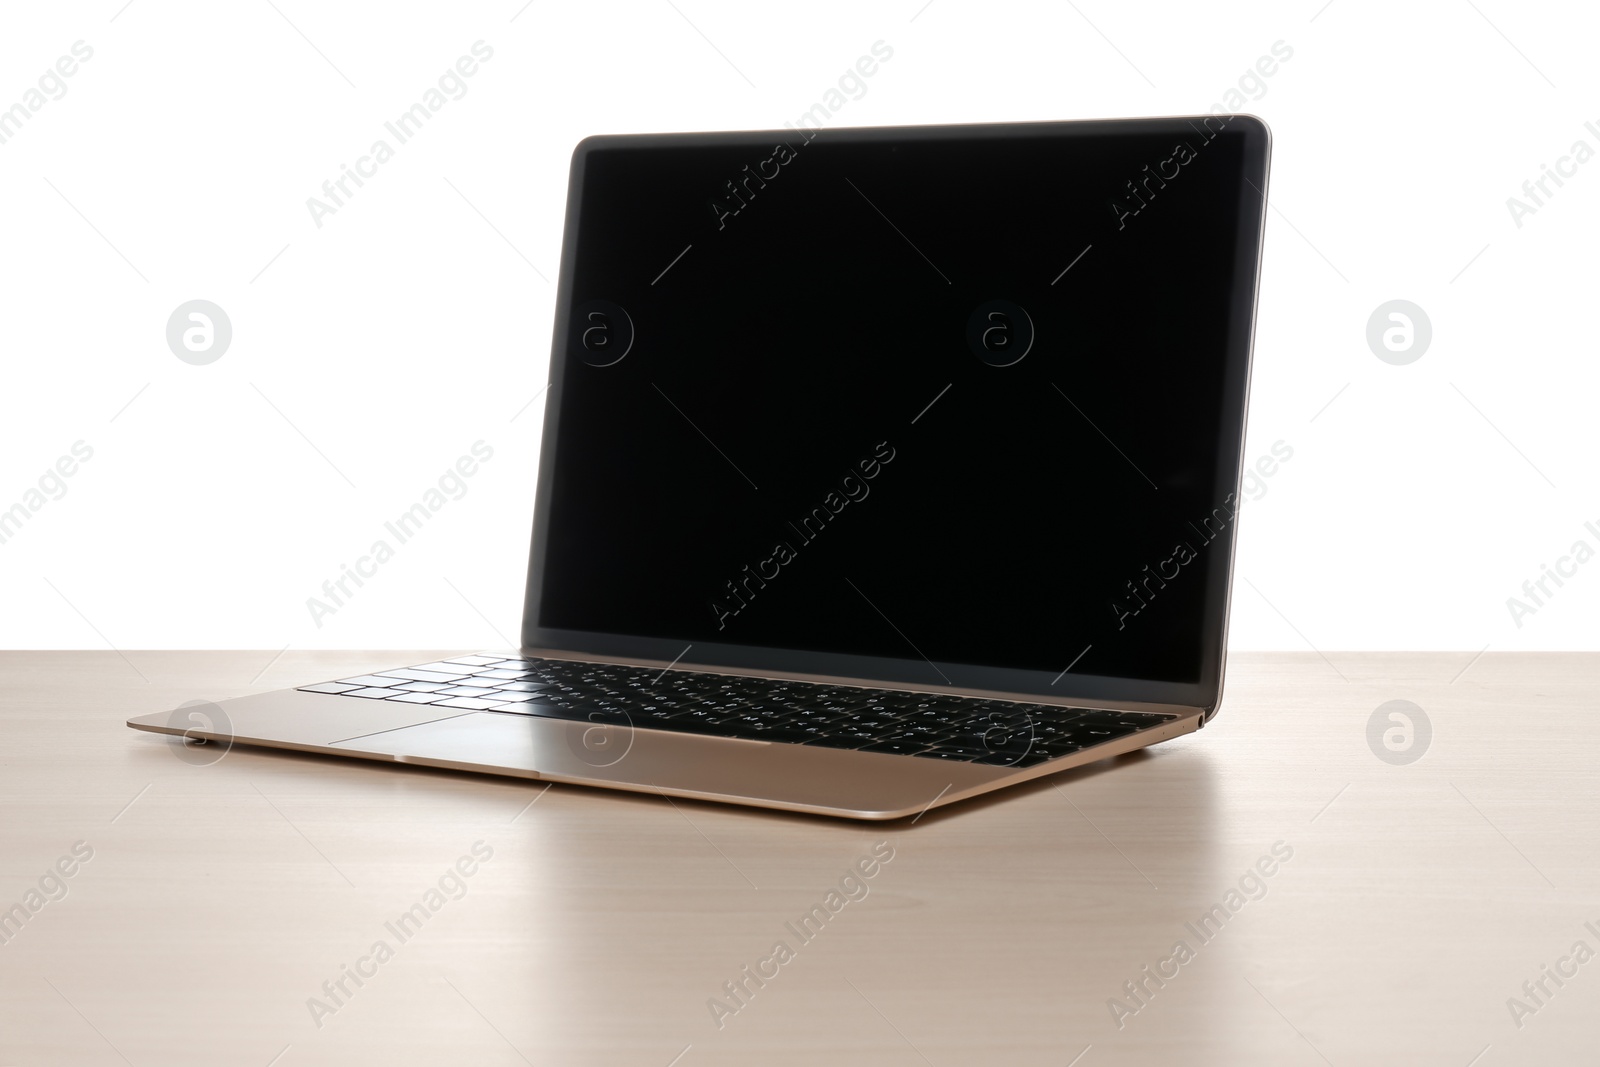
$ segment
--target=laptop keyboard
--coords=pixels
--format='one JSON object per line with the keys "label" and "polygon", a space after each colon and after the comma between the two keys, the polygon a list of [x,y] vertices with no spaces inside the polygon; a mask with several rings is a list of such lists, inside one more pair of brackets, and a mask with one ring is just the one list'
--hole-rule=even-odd
{"label": "laptop keyboard", "polygon": [[532,715],[558,719],[1011,766],[1026,767],[1132,734],[1178,717],[1170,714],[1090,709],[956,696],[577,661],[469,656],[301,687],[301,691],[422,704],[448,709]]}

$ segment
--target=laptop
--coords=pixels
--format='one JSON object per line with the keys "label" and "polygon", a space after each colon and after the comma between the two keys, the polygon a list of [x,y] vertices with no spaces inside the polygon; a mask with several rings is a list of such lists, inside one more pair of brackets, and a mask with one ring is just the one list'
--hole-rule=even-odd
{"label": "laptop", "polygon": [[1219,709],[1270,142],[1267,126],[1251,115],[1209,114],[1180,118],[589,137],[573,152],[520,647],[413,664],[220,702],[199,718],[187,710],[134,717],[129,726],[201,742],[254,745],[857,819],[899,819],[1197,731]]}

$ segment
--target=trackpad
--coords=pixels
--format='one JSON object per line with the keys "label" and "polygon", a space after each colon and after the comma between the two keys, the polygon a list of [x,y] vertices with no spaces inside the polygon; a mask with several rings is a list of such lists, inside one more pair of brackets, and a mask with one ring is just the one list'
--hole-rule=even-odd
{"label": "trackpad", "polygon": [[385,755],[397,761],[566,781],[631,784],[760,794],[764,782],[769,788],[774,754],[785,764],[818,754],[795,746],[774,746],[764,742],[681,734],[633,727],[626,722],[576,721],[509,713],[477,712],[365,735],[333,743],[330,748]]}
{"label": "trackpad", "polygon": [[541,740],[538,721],[526,716],[482,712],[462,715],[343,740],[332,744],[331,748],[386,754],[400,761],[501,769],[537,776],[537,755],[541,744],[548,745],[548,738]]}
{"label": "trackpad", "polygon": [[572,721],[513,713],[476,712],[334,742],[330,748],[379,756],[408,763],[555,781],[667,792],[682,796],[738,800],[821,811],[879,812],[909,811],[941,792],[991,782],[1010,774],[1007,768],[922,759],[893,759],[880,754],[681,733],[599,721]]}

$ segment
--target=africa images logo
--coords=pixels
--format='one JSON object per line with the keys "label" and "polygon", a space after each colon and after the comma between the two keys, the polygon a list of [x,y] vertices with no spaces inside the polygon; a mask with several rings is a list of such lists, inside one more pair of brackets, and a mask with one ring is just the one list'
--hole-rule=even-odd
{"label": "africa images logo", "polygon": [[592,299],[579,304],[574,308],[569,336],[569,351],[575,358],[592,367],[609,367],[621,361],[631,351],[635,337],[635,329],[632,318],[623,307],[605,299]]}

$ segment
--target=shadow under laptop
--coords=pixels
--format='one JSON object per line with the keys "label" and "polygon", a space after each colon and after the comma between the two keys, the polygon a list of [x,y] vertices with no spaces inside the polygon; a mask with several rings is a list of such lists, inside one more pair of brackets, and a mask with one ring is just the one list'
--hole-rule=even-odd
{"label": "shadow under laptop", "polygon": [[[930,796],[930,807],[920,812],[889,820],[857,820],[828,815],[748,806],[676,796],[670,801],[689,815],[767,825],[781,824],[837,830],[850,835],[926,833],[946,822],[981,819],[998,810],[1032,810],[1032,802],[1062,805],[1070,815],[1076,789],[1090,790],[1103,779],[1110,783],[1122,810],[1143,812],[1164,826],[1185,825],[1192,835],[1204,837],[1211,807],[1213,781],[1210,763],[1201,746],[1189,746],[1190,736],[1159,747],[1140,749],[935,807],[936,796]],[[665,794],[553,783],[553,788],[622,813],[637,805],[657,805],[667,802]],[[1125,792],[1144,794],[1151,790],[1157,795],[1142,802]],[[1181,744],[1186,748],[1182,759],[1174,749]],[[1151,825],[1141,818],[1136,821],[1141,830]]]}
{"label": "shadow under laptop", "polygon": [[947,820],[969,816],[996,806],[1046,793],[1067,785],[1085,782],[1121,768],[1140,765],[1156,758],[1148,748],[1050,774],[1013,786],[928,810],[917,815],[884,822],[882,826],[897,832],[936,825]]}
{"label": "shadow under laptop", "polygon": [[[411,803],[444,804],[459,819],[476,806],[497,818],[485,834],[496,853],[463,915],[511,961],[498,989],[465,990],[522,1043],[559,1032],[575,1063],[607,1062],[601,1050],[689,1043],[735,1055],[746,1046],[814,1039],[818,1014],[874,1017],[859,994],[870,996],[908,1034],[937,1043],[992,1041],[1006,1062],[1057,1066],[1085,1044],[1108,1049],[1128,1037],[1227,1050],[1251,991],[1217,986],[1218,965],[1251,949],[1260,916],[1244,915],[1202,939],[1191,929],[1270,842],[1250,838],[1210,745],[1193,735],[897,820],[875,823],[590,787],[490,778],[470,772],[312,756],[317,773],[351,788],[382,775]],[[308,779],[308,754],[236,748],[225,763],[233,773]],[[1040,1016],[1049,1015],[1050,1048],[1010,1039],[1040,1032]],[[801,964],[768,962],[781,941]],[[645,1004],[637,1029],[617,1004]],[[1174,944],[1183,941],[1192,955],[1186,964],[1173,961]],[[605,982],[565,979],[598,968]],[[662,1018],[680,1020],[679,1033],[661,1034]],[[1268,913],[1271,900],[1245,909]]]}
{"label": "shadow under laptop", "polygon": [[[1090,764],[904,819],[867,822],[633,793],[556,786],[518,822],[529,880],[545,883],[544,912],[528,910],[507,923],[543,943],[544,961],[629,959],[600,985],[567,982],[557,993],[565,1020],[597,1018],[612,1004],[644,1003],[683,1021],[668,1056],[688,1042],[733,1062],[758,1059],[763,1048],[816,1043],[819,1017],[881,1024],[874,1005],[916,1044],[984,1048],[982,1061],[1058,1067],[1092,1042],[1099,1051],[1128,1037],[1172,1042],[1175,1063],[1186,1045],[1228,1050],[1250,1004],[1214,982],[1220,960],[1250,951],[1252,915],[1204,942],[1189,931],[1260,850],[1228,812],[1226,779],[1207,746],[1187,739]],[[1170,962],[1179,940],[1187,940],[1194,963]],[[607,1036],[598,1028],[576,1036],[602,1044]],[[1173,975],[1158,983],[1145,968]]]}

